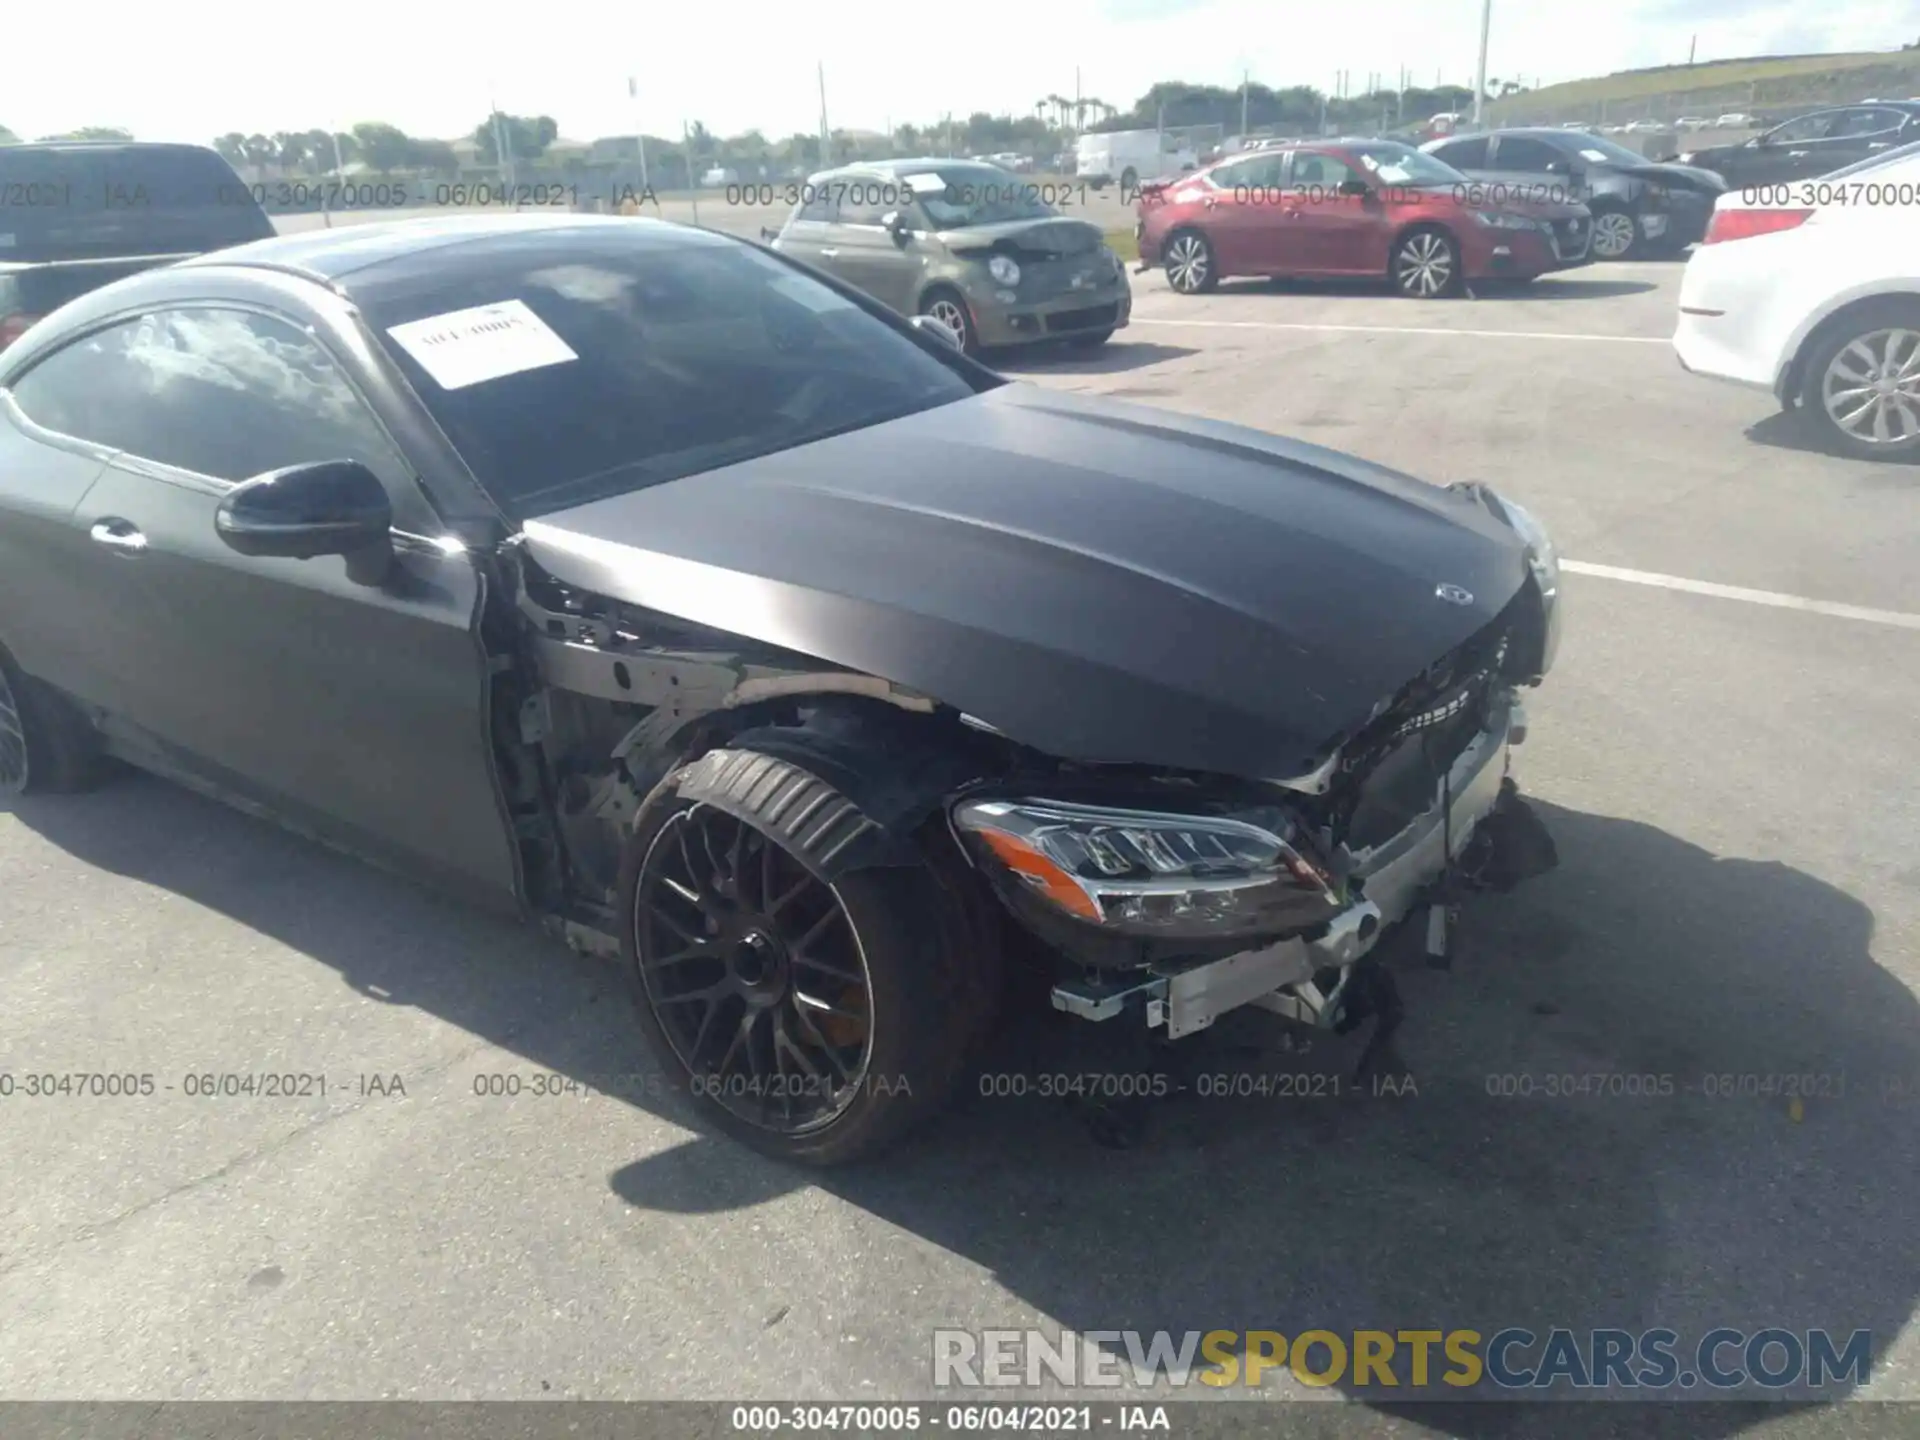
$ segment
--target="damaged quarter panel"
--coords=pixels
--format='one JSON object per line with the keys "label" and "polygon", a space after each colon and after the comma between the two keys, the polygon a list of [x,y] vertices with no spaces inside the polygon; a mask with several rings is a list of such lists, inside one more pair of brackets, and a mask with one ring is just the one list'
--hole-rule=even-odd
{"label": "damaged quarter panel", "polygon": [[1312,770],[1332,743],[1364,726],[1385,698],[1497,618],[1528,577],[1522,542],[1478,501],[1351,458],[1249,429],[1010,384],[985,394],[720,469],[529,519],[524,542],[539,565],[567,583],[901,684],[983,720],[1015,741],[1064,758],[1276,778]]}

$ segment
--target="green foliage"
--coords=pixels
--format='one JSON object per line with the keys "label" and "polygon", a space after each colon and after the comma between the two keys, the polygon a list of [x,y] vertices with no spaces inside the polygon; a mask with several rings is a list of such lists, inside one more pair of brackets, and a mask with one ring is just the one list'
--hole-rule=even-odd
{"label": "green foliage", "polygon": [[523,117],[497,112],[478,124],[471,137],[479,149],[479,157],[484,164],[495,165],[500,164],[499,135],[504,133],[509,157],[515,160],[536,160],[558,136],[557,123],[549,116]]}
{"label": "green foliage", "polygon": [[130,141],[135,138],[130,131],[117,127],[87,126],[66,132],[40,137],[44,141]]}

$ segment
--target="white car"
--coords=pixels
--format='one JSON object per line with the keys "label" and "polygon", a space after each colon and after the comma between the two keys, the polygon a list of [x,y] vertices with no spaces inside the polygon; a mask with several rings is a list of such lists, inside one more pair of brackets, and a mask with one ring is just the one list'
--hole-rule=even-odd
{"label": "white car", "polygon": [[1919,141],[1816,179],[1730,191],[1719,199],[1705,237],[1692,254],[1682,280],[1674,345],[1680,364],[1690,372],[1770,391],[1842,453],[1871,459],[1920,456],[1920,145]]}

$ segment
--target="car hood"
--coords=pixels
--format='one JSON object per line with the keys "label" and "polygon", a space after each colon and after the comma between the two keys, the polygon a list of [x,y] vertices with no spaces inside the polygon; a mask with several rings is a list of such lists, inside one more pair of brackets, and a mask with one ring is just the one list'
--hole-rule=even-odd
{"label": "car hood", "polygon": [[1010,255],[1017,260],[1041,260],[1090,255],[1100,250],[1104,244],[1103,232],[1094,224],[1066,217],[1055,216],[940,230],[937,238],[955,255],[993,251]]}
{"label": "car hood", "polygon": [[1649,161],[1638,165],[1614,164],[1607,167],[1615,173],[1643,180],[1658,182],[1677,190],[1691,190],[1716,196],[1724,192],[1727,187],[1722,177],[1707,169],[1691,164]]}
{"label": "car hood", "polygon": [[523,540],[534,561],[565,583],[908,686],[1055,757],[1282,779],[1304,775],[1412,679],[1494,619],[1525,581],[1525,551],[1516,536],[1473,500],[1351,457],[1244,428],[1132,405],[1009,384],[959,402],[764,457],[528,520]]}

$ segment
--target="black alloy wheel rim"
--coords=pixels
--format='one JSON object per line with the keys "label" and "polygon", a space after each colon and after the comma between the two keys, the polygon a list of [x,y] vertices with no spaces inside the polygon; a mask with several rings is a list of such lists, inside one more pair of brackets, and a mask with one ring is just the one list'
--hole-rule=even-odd
{"label": "black alloy wheel rim", "polygon": [[633,926],[640,977],[651,1011],[692,1081],[692,1087],[743,1121],[783,1135],[800,1136],[827,1127],[853,1102],[866,1080],[873,1040],[873,989],[860,938],[838,890],[814,876],[790,852],[747,823],[703,804],[671,816],[644,855],[634,900]]}
{"label": "black alloy wheel rim", "polygon": [[28,760],[23,717],[4,668],[0,668],[0,790],[17,790],[24,786],[28,778]]}

